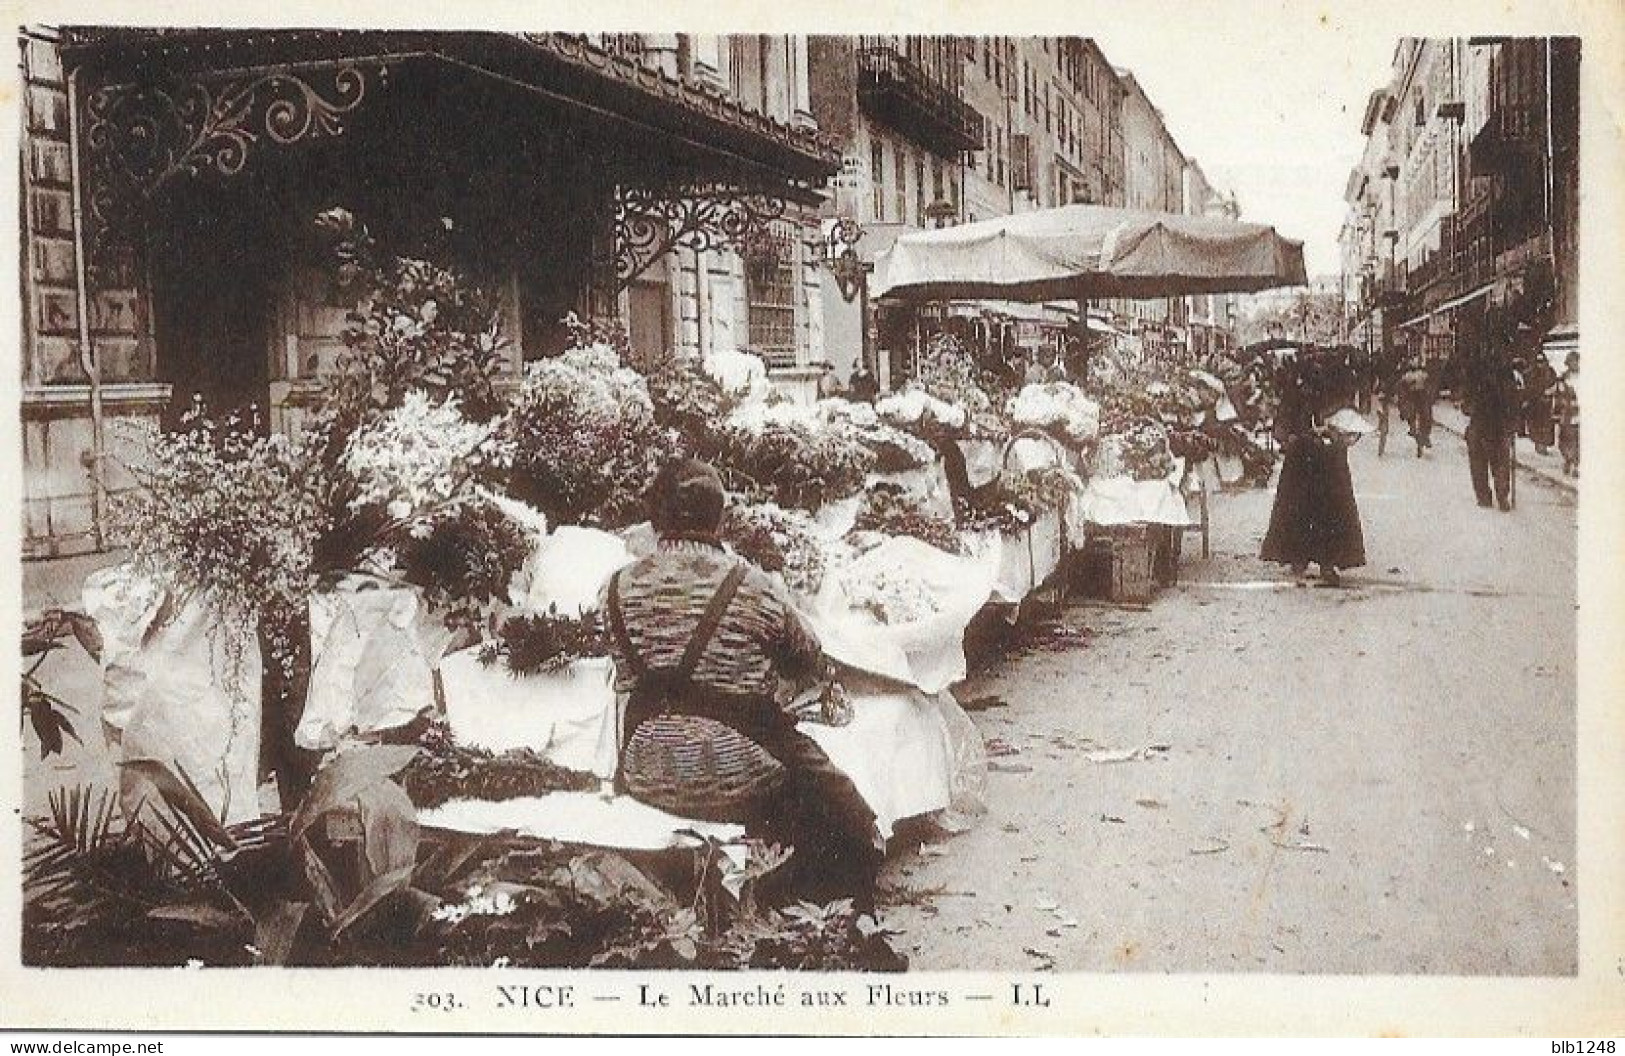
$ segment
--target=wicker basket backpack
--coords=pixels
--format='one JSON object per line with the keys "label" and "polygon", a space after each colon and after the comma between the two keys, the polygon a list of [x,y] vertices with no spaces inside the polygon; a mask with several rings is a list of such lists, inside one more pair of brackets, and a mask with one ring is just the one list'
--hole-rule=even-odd
{"label": "wicker basket backpack", "polygon": [[619,572],[611,580],[607,601],[609,629],[637,681],[627,710],[641,719],[623,736],[619,769],[621,789],[639,801],[680,816],[717,821],[739,821],[784,781],[784,765],[743,733],[721,720],[690,712],[698,688],[691,683],[694,670],[748,568],[742,561],[729,572],[708,604],[675,670],[648,669],[627,633],[619,604]]}

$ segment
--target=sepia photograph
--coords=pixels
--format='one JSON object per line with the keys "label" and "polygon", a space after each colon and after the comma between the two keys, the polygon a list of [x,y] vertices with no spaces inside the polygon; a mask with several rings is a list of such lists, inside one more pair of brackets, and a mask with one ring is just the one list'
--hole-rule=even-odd
{"label": "sepia photograph", "polygon": [[[1583,77],[1620,42],[1567,35],[1416,34],[1374,21],[1346,34],[1237,36],[1233,4],[1198,70],[1200,34],[1077,19],[1074,35],[594,32],[29,21],[18,30],[20,777],[17,962],[36,986],[76,986],[74,970],[184,968],[202,989],[298,976],[289,969],[414,969],[413,1002],[458,1016],[540,999],[534,968],[593,987],[600,1013],[652,1002],[727,1011],[844,972],[842,1004],[877,1013],[1044,1011],[1065,976],[1399,977],[1576,982],[1582,971],[1581,891],[1619,879],[1582,847],[1581,510],[1583,405],[1610,398],[1581,378],[1581,151]],[[484,969],[494,983],[420,994],[445,969]]]}

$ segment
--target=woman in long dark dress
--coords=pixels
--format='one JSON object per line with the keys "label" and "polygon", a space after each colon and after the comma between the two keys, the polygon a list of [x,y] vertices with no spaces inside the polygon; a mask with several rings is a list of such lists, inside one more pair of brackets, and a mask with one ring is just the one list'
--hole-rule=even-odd
{"label": "woman in long dark dress", "polygon": [[1283,380],[1276,423],[1277,436],[1283,444],[1283,461],[1269,527],[1261,548],[1261,559],[1291,566],[1296,576],[1304,576],[1311,561],[1319,566],[1324,583],[1338,585],[1340,570],[1362,566],[1365,562],[1363,536],[1344,442],[1326,425],[1326,419],[1337,410],[1336,399],[1313,357],[1301,359]]}

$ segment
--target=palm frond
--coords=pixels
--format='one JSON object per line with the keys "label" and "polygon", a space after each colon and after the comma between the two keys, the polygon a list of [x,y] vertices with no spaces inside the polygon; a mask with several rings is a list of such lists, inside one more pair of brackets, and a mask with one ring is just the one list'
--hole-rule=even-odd
{"label": "palm frond", "polygon": [[106,788],[78,785],[58,789],[49,794],[47,815],[26,819],[33,834],[24,851],[22,862],[25,900],[32,910],[59,922],[80,922],[117,913],[144,912],[158,902],[157,893],[164,887],[137,843],[116,825],[117,797]]}

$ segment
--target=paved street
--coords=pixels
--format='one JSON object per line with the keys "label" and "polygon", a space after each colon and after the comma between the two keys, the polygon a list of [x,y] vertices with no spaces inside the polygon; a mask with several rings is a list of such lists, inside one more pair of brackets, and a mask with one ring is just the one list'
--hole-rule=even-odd
{"label": "paved street", "polygon": [[1576,970],[1575,774],[1575,512],[1573,496],[1520,474],[1518,510],[1508,515],[1475,507],[1461,439],[1441,432],[1429,457],[1376,457],[1374,437],[1353,450],[1353,470],[1370,560],[1341,590],[1292,586],[1255,556],[1269,515],[1270,491],[1226,495],[1215,502],[1214,557],[1203,562],[1188,538],[1182,581],[1143,613],[1090,604],[1070,608],[1062,622],[1091,633],[1084,645],[1014,657],[966,686],[960,699],[998,698],[973,714],[990,745],[989,812],[973,830],[893,861],[886,873],[894,906],[886,914],[917,969],[1486,974],[1566,974]]}

